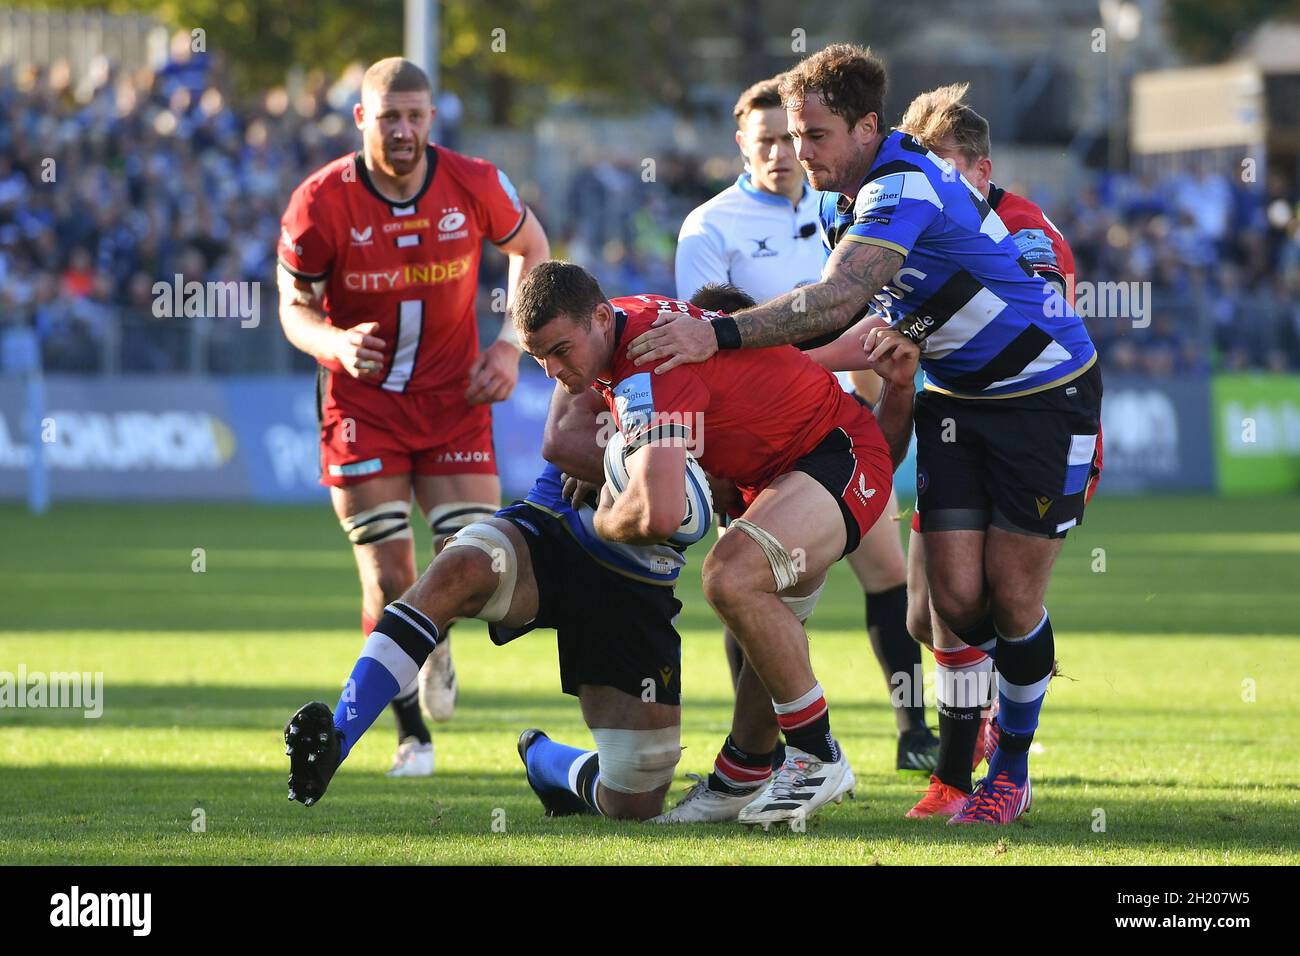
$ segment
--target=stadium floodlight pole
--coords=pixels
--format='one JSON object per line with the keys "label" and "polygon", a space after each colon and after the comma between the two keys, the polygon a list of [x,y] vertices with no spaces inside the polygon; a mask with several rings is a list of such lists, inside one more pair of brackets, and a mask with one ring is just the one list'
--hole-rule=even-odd
{"label": "stadium floodlight pole", "polygon": [[[404,57],[423,69],[432,86],[432,98],[436,104],[439,90],[439,9],[437,0],[404,0]],[[435,141],[441,138],[436,131],[441,125],[439,119],[435,119]]]}

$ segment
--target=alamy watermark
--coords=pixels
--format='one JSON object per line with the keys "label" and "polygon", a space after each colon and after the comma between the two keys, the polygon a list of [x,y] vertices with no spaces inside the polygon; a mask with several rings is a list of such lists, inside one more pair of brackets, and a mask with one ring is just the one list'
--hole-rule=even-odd
{"label": "alamy watermark", "polygon": [[681,447],[698,460],[704,453],[704,412],[662,412],[625,408],[619,417],[607,411],[598,413],[597,446],[605,449],[620,429],[627,438],[627,447],[632,450],[648,444],[664,447]]}
{"label": "alamy watermark", "polygon": [[991,699],[993,688],[993,673],[988,670],[954,670],[944,669],[938,679],[934,670],[926,670],[919,664],[915,664],[911,672],[899,671],[892,674],[889,681],[891,689],[891,703],[897,709],[912,706],[932,707],[939,701],[950,701],[956,706],[982,706]]}
{"label": "alamy watermark", "polygon": [[1058,318],[1065,316],[1065,302],[1072,299],[1074,313],[1083,319],[1102,318],[1130,319],[1134,329],[1145,329],[1151,325],[1151,312],[1152,282],[1126,281],[1102,282],[1076,281],[1073,276],[1067,276],[1065,298],[1059,296],[1059,289],[1049,283],[1044,286],[1044,316]]}
{"label": "alamy watermark", "polygon": [[72,885],[69,892],[53,894],[50,899],[51,910],[49,920],[51,927],[114,927],[129,928],[134,936],[149,936],[151,929],[152,894],[148,892],[82,892],[78,885]]}
{"label": "alamy watermark", "polygon": [[82,710],[85,719],[97,719],[103,715],[103,672],[52,672],[28,671],[25,664],[20,664],[17,673],[0,670],[0,709],[67,709]]}
{"label": "alamy watermark", "polygon": [[155,282],[151,290],[154,296],[152,311],[156,318],[200,317],[219,318],[239,318],[242,328],[256,328],[260,323],[261,282],[252,281],[185,281],[182,274],[176,273],[171,282],[163,281]]}

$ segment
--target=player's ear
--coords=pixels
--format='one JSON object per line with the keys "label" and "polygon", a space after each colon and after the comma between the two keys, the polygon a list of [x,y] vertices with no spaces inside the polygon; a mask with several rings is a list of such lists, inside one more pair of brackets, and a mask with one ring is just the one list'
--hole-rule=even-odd
{"label": "player's ear", "polygon": [[744,138],[742,131],[738,129],[735,133],[735,142],[743,157],[745,156],[744,145],[743,146]]}
{"label": "player's ear", "polygon": [[980,159],[977,165],[983,179],[987,182],[991,180],[992,165],[990,157],[985,156]]}
{"label": "player's ear", "polygon": [[364,126],[365,113],[362,104],[359,102],[353,105],[353,115],[355,124],[358,129],[362,129]]}
{"label": "player's ear", "polygon": [[860,129],[864,137],[868,139],[874,136],[877,132],[879,128],[879,116],[874,112],[868,112],[860,121]]}

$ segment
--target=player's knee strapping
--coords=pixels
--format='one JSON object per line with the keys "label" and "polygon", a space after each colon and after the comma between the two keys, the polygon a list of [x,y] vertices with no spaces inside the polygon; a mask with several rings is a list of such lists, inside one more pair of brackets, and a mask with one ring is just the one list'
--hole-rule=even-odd
{"label": "player's knee strapping", "polygon": [[498,507],[490,504],[471,502],[453,502],[433,506],[426,512],[426,518],[435,539],[452,535],[460,530],[494,515]]}
{"label": "player's knee strapping", "polygon": [[801,596],[780,596],[781,600],[794,614],[801,623],[806,623],[811,617],[813,613],[825,586],[825,582],[810,594]]}
{"label": "player's knee strapping", "polygon": [[591,734],[596,742],[599,759],[600,782],[607,788],[620,793],[633,794],[652,792],[670,783],[680,756],[680,725],[667,728],[644,730],[593,728]]}
{"label": "player's knee strapping", "polygon": [[454,547],[474,547],[485,553],[491,560],[492,570],[498,574],[498,585],[476,617],[490,623],[501,621],[507,614],[511,605],[518,577],[518,562],[514,547],[509,537],[500,529],[484,522],[476,522],[460,528],[445,544],[444,552]]}
{"label": "player's knee strapping", "polygon": [[372,544],[387,540],[411,539],[413,535],[409,523],[410,501],[392,500],[340,520],[340,525],[353,544]]}
{"label": "player's knee strapping", "polygon": [[792,557],[771,533],[745,518],[738,518],[731,523],[730,529],[744,532],[759,545],[768,561],[774,576],[778,593],[791,587],[798,582],[798,570]]}

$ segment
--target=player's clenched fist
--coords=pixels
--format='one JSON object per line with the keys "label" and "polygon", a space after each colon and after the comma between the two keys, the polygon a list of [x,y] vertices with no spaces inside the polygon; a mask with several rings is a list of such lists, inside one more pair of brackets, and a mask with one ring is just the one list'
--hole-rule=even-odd
{"label": "player's clenched fist", "polygon": [[919,362],[920,346],[896,329],[886,326],[871,329],[862,339],[863,348],[867,356],[866,363],[868,368],[893,384],[907,386],[913,383]]}
{"label": "player's clenched fist", "polygon": [[497,341],[480,353],[471,367],[469,375],[470,383],[465,394],[468,404],[473,405],[504,401],[510,396],[516,384],[518,375],[519,349],[505,341]]}
{"label": "player's clenched fist", "polygon": [[718,351],[717,338],[710,323],[696,320],[676,312],[661,311],[651,328],[633,340],[628,349],[628,357],[638,366],[663,359],[669,359],[655,370],[656,374],[665,372],[679,365],[705,362]]}
{"label": "player's clenched fist", "polygon": [[377,380],[383,372],[385,341],[374,334],[379,329],[379,322],[363,322],[348,329],[337,329],[334,346],[334,357],[351,376],[364,381]]}

